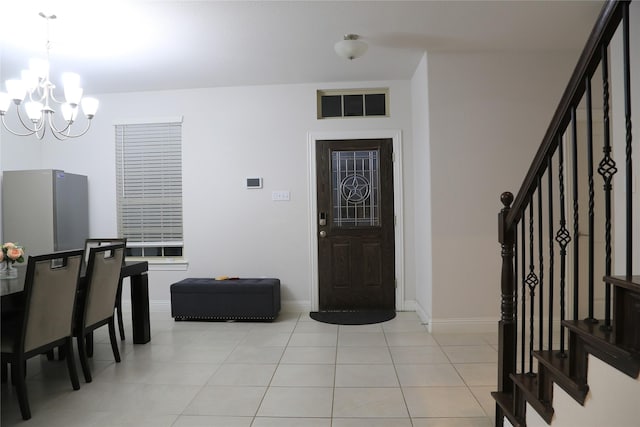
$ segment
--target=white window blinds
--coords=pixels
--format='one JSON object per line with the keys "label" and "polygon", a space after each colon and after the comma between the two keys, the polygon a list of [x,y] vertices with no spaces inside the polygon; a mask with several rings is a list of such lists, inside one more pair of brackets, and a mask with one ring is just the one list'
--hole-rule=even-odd
{"label": "white window blinds", "polygon": [[127,238],[128,247],[183,247],[182,187],[181,123],[146,123],[115,125],[116,141],[116,171],[118,227],[119,235]]}

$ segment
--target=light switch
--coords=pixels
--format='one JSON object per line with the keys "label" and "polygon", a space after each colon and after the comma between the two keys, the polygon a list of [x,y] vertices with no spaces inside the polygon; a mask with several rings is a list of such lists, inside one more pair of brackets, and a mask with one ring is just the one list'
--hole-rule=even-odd
{"label": "light switch", "polygon": [[272,200],[275,201],[289,201],[290,199],[290,192],[287,190],[282,190],[280,191],[273,191],[272,194]]}

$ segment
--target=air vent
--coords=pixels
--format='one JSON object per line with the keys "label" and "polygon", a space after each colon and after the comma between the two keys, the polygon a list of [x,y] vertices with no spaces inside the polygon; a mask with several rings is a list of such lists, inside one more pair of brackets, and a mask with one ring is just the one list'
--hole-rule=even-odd
{"label": "air vent", "polygon": [[385,117],[389,116],[388,102],[388,88],[379,89],[357,89],[335,90],[317,90],[317,115],[318,119],[334,118],[360,117]]}

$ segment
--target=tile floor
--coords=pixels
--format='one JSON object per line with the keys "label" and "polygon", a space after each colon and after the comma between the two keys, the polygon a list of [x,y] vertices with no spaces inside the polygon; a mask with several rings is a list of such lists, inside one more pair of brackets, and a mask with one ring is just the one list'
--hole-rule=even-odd
{"label": "tile floor", "polygon": [[27,422],[22,422],[15,395],[10,385],[1,384],[1,426],[71,426],[94,427],[114,426],[193,427],[200,426],[245,427],[489,427],[493,425],[494,405],[490,395],[496,384],[497,338],[492,334],[429,334],[414,312],[403,312],[391,321],[375,325],[339,326],[315,322],[306,314],[283,313],[275,323],[209,322],[174,322],[167,313],[152,313],[152,341],[145,345],[132,345],[129,339],[121,344],[122,363],[114,364],[105,327],[97,333],[91,384],[84,383],[81,372],[81,390],[72,391],[64,362],[35,358],[28,363],[28,388],[33,418]]}

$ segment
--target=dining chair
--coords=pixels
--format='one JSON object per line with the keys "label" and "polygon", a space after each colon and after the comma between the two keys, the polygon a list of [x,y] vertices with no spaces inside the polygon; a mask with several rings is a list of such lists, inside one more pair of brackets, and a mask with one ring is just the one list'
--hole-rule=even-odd
{"label": "dining chair", "polygon": [[[90,248],[95,247],[122,243],[126,246],[127,238],[89,238],[85,240],[85,265],[88,264],[89,252]],[[120,279],[118,286],[118,290],[116,298],[116,305],[115,305],[119,330],[120,339],[124,341],[125,337],[122,309],[122,279]],[[123,264],[126,258],[123,256]]]}
{"label": "dining chair", "polygon": [[11,378],[16,390],[22,417],[26,420],[32,418],[27,393],[25,377],[26,373],[26,360],[47,352],[56,347],[62,347],[67,355],[66,362],[73,389],[77,391],[80,387],[73,354],[72,334],[78,285],[83,256],[82,249],[29,257],[24,287],[24,313],[16,319],[16,323],[12,325],[2,325],[1,353],[3,374],[7,372],[7,364],[11,364]]}
{"label": "dining chair", "polygon": [[86,337],[96,329],[108,324],[110,341],[115,361],[120,363],[120,356],[116,337],[114,315],[116,299],[125,247],[123,243],[111,245],[103,245],[90,248],[85,279],[80,292],[80,308],[74,331],[76,337],[80,362],[86,382],[92,381],[88,360]]}

